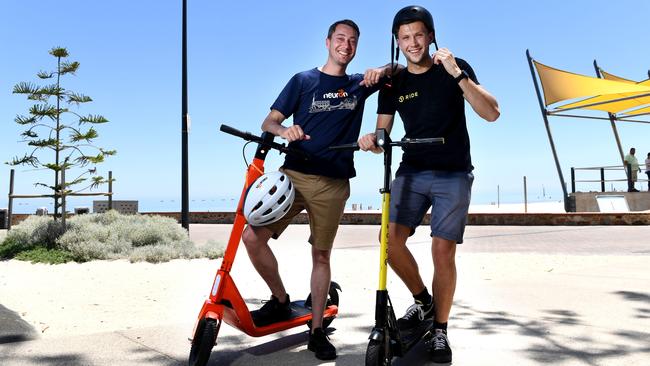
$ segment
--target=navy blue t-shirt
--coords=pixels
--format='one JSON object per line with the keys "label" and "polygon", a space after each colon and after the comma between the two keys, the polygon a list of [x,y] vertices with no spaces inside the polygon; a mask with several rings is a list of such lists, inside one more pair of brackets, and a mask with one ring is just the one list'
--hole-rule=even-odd
{"label": "navy blue t-shirt", "polygon": [[[466,125],[464,93],[458,84],[442,65],[434,65],[423,74],[412,74],[405,69],[395,76],[390,89],[382,89],[379,95],[378,114],[386,114],[393,115],[398,112],[404,124],[406,138],[420,138],[441,137],[445,138],[445,144],[429,146],[413,146],[405,147],[401,165],[396,175],[414,170],[473,171],[470,152],[470,141]],[[471,66],[461,58],[455,58],[458,66],[467,72],[472,82],[479,83]]]}
{"label": "navy blue t-shirt", "polygon": [[283,167],[307,174],[319,175],[336,178],[350,178],[356,175],[353,162],[353,151],[336,151],[328,150],[329,146],[356,142],[359,136],[365,101],[373,93],[379,89],[380,83],[372,87],[365,87],[358,84],[364,79],[362,74],[338,76],[327,75],[316,68],[295,74],[287,84],[271,107],[287,117],[293,116],[293,123],[300,126],[306,134],[311,136],[309,140],[295,141],[289,144],[290,147],[300,149],[310,154],[311,158],[307,161],[287,154]]}

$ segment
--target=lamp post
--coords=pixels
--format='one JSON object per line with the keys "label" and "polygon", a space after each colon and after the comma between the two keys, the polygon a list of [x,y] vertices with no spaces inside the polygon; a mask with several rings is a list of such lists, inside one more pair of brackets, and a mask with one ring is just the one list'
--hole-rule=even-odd
{"label": "lamp post", "polygon": [[182,183],[181,216],[181,221],[182,227],[189,231],[189,182],[188,175],[189,171],[188,160],[188,145],[189,123],[188,107],[187,86],[187,4],[187,0],[183,0],[182,3]]}

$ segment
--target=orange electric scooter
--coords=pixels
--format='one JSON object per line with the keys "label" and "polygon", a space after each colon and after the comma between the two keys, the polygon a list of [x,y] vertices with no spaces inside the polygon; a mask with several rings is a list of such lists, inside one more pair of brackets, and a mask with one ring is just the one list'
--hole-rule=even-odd
{"label": "orange electric scooter", "polygon": [[[292,301],[291,306],[291,319],[263,326],[256,326],[253,320],[254,311],[250,312],[236,285],[230,273],[246,222],[243,212],[244,201],[249,187],[264,171],[264,162],[269,149],[275,149],[281,153],[292,154],[306,158],[305,154],[301,151],[273,142],[274,135],[264,132],[260,137],[247,132],[243,132],[226,125],[221,125],[220,130],[224,132],[258,144],[254,159],[248,166],[244,185],[237,208],[233,225],[221,266],[217,272],[208,298],[203,304],[194,328],[189,359],[189,366],[203,366],[207,364],[213,348],[216,344],[217,336],[223,321],[232,326],[253,337],[258,337],[278,332],[305,324],[311,327],[311,294],[303,301]],[[338,312],[339,295],[337,291],[341,290],[338,284],[331,282],[323,322],[324,329],[334,320]]]}

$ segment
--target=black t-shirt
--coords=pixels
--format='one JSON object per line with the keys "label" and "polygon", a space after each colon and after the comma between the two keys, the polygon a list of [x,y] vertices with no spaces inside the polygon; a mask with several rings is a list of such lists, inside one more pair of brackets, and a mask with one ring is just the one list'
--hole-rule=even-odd
{"label": "black t-shirt", "polygon": [[[393,115],[398,112],[404,124],[406,138],[420,138],[445,137],[445,144],[440,145],[405,147],[401,165],[397,173],[416,170],[470,171],[474,168],[471,163],[470,144],[466,123],[463,93],[459,85],[442,65],[433,65],[429,70],[421,74],[413,74],[404,69],[394,77],[391,88],[385,88],[380,91],[377,114]],[[467,72],[471,80],[479,84],[473,69],[466,61],[456,57],[457,65]]]}

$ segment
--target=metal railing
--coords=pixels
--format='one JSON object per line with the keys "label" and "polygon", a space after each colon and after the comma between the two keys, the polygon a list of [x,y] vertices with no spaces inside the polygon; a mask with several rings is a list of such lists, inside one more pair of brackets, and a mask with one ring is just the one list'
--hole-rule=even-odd
{"label": "metal railing", "polygon": [[[7,228],[11,230],[13,209],[13,200],[16,199],[43,198],[63,198],[70,196],[108,196],[109,209],[112,209],[112,198],[113,194],[112,187],[112,171],[109,171],[108,178],[108,192],[83,193],[73,192],[66,193],[65,170],[61,170],[61,190],[51,194],[37,195],[39,194],[14,194],[14,177],[15,173],[14,169],[10,169],[10,179],[8,199]],[[66,200],[63,199],[61,207],[61,216],[63,225],[65,225],[66,215]]]}
{"label": "metal railing", "polygon": [[[604,166],[600,167],[587,167],[579,168],[571,167],[571,192],[576,193],[576,183],[600,183],[601,192],[606,192],[605,182],[627,182],[629,188],[631,180],[631,171],[623,166]],[[600,179],[590,179],[576,180],[576,171],[600,171]],[[613,179],[606,179],[605,174],[606,171],[622,172],[624,174],[617,174],[618,176],[622,176],[625,178]],[[637,179],[636,182],[647,182],[649,179]],[[640,165],[643,172],[644,165]]]}

